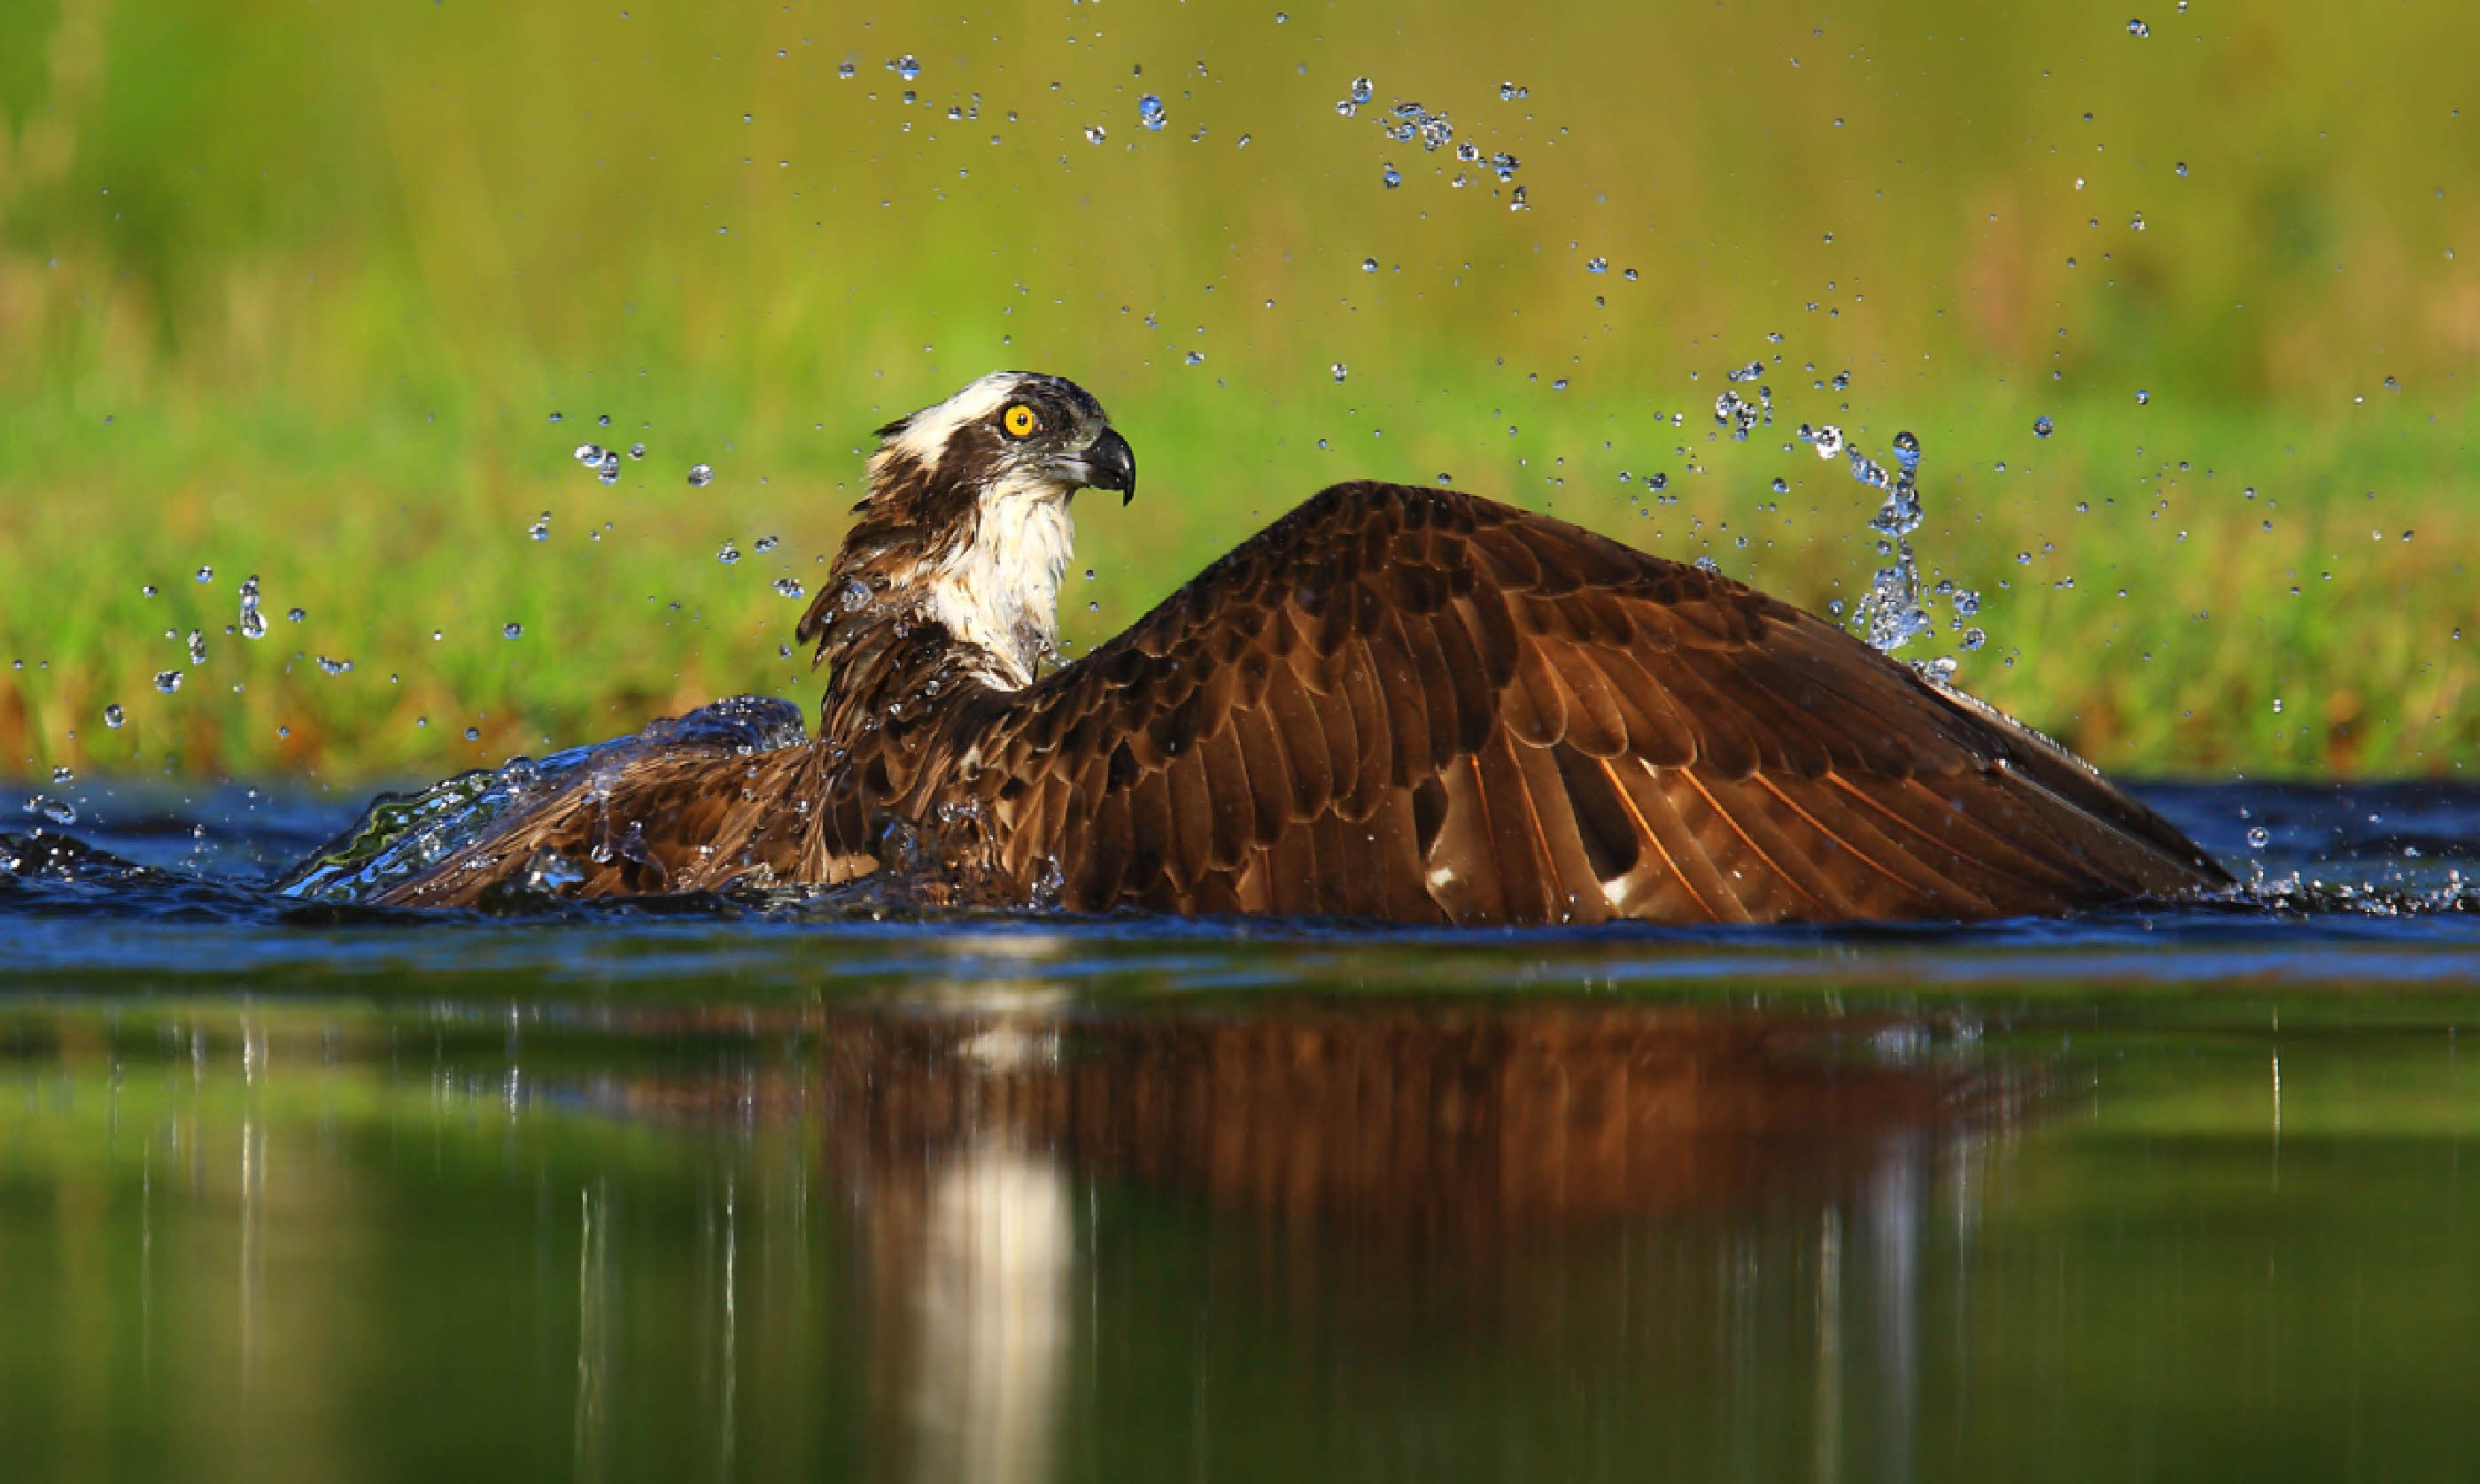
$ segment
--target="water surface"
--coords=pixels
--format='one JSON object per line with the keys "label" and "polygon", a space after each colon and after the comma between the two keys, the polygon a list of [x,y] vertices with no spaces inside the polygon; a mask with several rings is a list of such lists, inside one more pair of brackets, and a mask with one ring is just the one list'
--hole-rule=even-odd
{"label": "water surface", "polygon": [[2480,1021],[2480,922],[2466,883],[2480,794],[2434,787],[2145,789],[2145,797],[2245,872],[2260,861],[2276,906],[2135,909],[2069,923],[1831,930],[1440,934],[1297,925],[1005,917],[909,921],[718,899],[504,921],[305,908],[262,887],[351,808],[233,788],[187,798],[116,784],[88,789],[77,824],[8,840],[0,901],[0,1443],[13,1478],[767,1477],[972,1478],[2462,1478],[2480,1438],[2480,1192],[2462,1179],[2480,1092],[2462,1036]]}

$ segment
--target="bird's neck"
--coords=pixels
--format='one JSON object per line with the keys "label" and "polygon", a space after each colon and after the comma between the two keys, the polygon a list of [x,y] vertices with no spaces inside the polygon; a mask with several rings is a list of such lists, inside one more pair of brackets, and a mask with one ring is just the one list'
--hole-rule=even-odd
{"label": "bird's neck", "polygon": [[879,489],[862,507],[801,631],[818,641],[818,659],[831,669],[821,724],[824,734],[837,733],[841,713],[855,725],[972,683],[997,690],[1022,689],[1055,653],[1057,588],[1071,554],[1073,530],[1063,491],[1040,483],[1002,484],[981,491],[917,490],[898,501]]}

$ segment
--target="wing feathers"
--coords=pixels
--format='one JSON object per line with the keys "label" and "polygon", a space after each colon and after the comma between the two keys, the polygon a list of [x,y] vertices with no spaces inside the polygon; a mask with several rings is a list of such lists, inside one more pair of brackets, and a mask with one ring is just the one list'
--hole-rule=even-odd
{"label": "wing feathers", "polygon": [[1010,859],[1060,856],[1076,908],[1145,899],[1186,910],[1304,910],[1464,922],[1820,920],[2046,911],[2213,881],[2212,867],[2141,806],[2003,718],[1950,698],[1832,627],[1713,574],[1649,557],[1563,523],[1443,491],[1350,484],[1330,490],[1225,558],[1110,646],[1011,697],[983,745],[986,776],[1080,779],[1072,793],[1034,793],[1009,819],[1048,838]]}

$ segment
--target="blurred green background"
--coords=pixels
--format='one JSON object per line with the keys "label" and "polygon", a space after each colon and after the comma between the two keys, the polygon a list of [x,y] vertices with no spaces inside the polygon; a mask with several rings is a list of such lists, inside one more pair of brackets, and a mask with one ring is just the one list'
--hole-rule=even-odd
{"label": "blurred green background", "polygon": [[[1063,617],[1078,649],[1119,628],[1232,542],[1335,478],[1434,479],[1557,512],[1822,607],[1867,588],[1875,498],[1793,437],[1829,420],[1875,454],[1903,427],[1925,443],[1923,562],[1986,599],[1962,681],[2108,764],[2157,773],[2458,773],[2480,739],[2472,367],[2480,350],[2480,115],[2464,5],[2144,4],[2018,9],[1950,3],[1349,7],[1116,0],[995,7],[198,3],[0,2],[0,754],[10,768],[309,774],[356,785],[607,735],[733,690],[814,696],[778,582],[814,583],[854,497],[867,428],[1000,365],[1068,373],[1098,393],[1141,455],[1138,503],[1089,507]],[[1714,431],[1726,371],[1761,360],[1775,417],[1744,444]],[[1454,140],[1434,153],[1383,132],[1398,100],[1448,115]],[[570,457],[585,441],[648,449],[607,487]],[[254,573],[271,629],[257,642],[225,631]],[[1334,106],[1364,73],[1375,90],[1354,117]]]}

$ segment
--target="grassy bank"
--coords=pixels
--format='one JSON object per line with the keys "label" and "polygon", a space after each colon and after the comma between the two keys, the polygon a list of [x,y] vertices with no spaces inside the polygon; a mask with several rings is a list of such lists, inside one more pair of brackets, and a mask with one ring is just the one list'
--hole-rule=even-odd
{"label": "grassy bank", "polygon": [[[0,480],[24,494],[0,513],[0,750],[31,769],[310,772],[340,781],[426,773],[609,734],[732,691],[815,696],[804,658],[782,653],[799,606],[776,583],[814,584],[855,494],[866,412],[731,428],[732,408],[598,422],[594,402],[561,408],[381,412],[334,426],[266,409],[207,417],[53,408],[15,419]],[[2469,557],[2480,549],[2467,416],[2434,416],[2388,399],[2317,423],[2276,412],[2183,412],[2088,399],[1937,406],[1901,421],[1925,442],[1923,570],[1982,593],[1986,649],[1962,654],[1950,629],[1906,654],[1958,653],[1964,683],[2111,766],[2156,774],[2449,773],[2470,766],[2480,730],[2480,641]],[[1843,397],[1784,367],[1774,424],[1741,444],[1713,434],[1709,374],[1670,397],[1563,391],[1512,370],[1492,382],[1267,394],[1179,371],[1096,387],[1138,448],[1144,479],[1133,507],[1088,506],[1062,619],[1077,650],[1118,629],[1203,563],[1326,482],[1356,475],[1434,480],[1548,509],[1680,560],[1710,554],[1728,571],[1821,611],[1862,591],[1879,559],[1865,525],[1875,496],[1790,441],[1798,422],[1847,418]],[[650,446],[607,488],[570,459],[577,443]],[[257,575],[270,626],[263,641],[237,635],[239,583]],[[1895,424],[1844,423],[1861,446],[1882,452]],[[711,462],[715,482],[692,490],[683,472]],[[159,694],[153,677],[182,671],[178,693]],[[190,661],[190,630],[201,630],[208,660]]]}
{"label": "grassy bank", "polygon": [[[1142,455],[1139,505],[1090,513],[1064,617],[1079,644],[1113,629],[1279,511],[1337,477],[1436,478],[1552,509],[1824,607],[1869,579],[1868,492],[1785,443],[1799,422],[1837,422],[1873,451],[1909,426],[1927,446],[1923,559],[1987,598],[1965,682],[2116,766],[2175,773],[2448,773],[2471,763],[2475,459],[2463,433],[2480,408],[2480,111],[2458,4],[2407,0],[2379,24],[2305,0],[2128,17],[2076,6],[1990,19],[1968,0],[1869,3],[1823,17],[1795,3],[1298,8],[1228,4],[734,9],[555,0],[515,9],[0,0],[0,769],[312,770],[342,782],[438,770],[615,731],[731,690],[810,695],[777,581],[812,582],[853,497],[864,430],[999,365],[1070,373],[1100,395]],[[1708,439],[1725,371],[1760,359],[1778,421],[1746,445]],[[606,488],[569,459],[584,441],[650,449]],[[226,635],[255,573],[271,632]]]}

